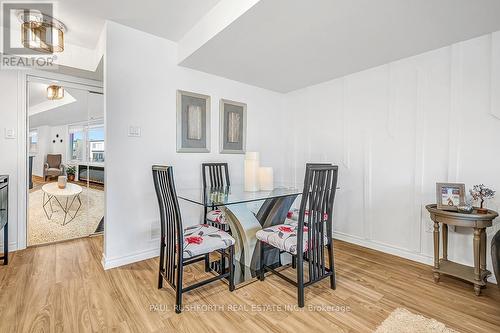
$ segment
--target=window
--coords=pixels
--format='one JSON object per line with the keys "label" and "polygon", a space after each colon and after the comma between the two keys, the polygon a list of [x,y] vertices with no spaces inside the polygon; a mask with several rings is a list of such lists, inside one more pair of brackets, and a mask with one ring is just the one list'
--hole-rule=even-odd
{"label": "window", "polygon": [[105,156],[104,133],[104,127],[101,123],[97,125],[83,126],[70,126],[69,131],[70,155],[72,160],[82,162],[105,162]]}
{"label": "window", "polygon": [[105,150],[104,137],[104,126],[94,126],[89,128],[88,134],[89,140],[89,152],[90,152],[89,156],[91,162],[104,162],[104,154]]}
{"label": "window", "polygon": [[34,154],[38,152],[38,131],[36,130],[30,130],[29,135],[29,152],[30,154]]}

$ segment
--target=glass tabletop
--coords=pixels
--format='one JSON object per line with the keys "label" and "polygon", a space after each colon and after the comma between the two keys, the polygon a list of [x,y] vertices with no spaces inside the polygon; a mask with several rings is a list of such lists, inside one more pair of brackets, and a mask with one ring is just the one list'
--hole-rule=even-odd
{"label": "glass tabletop", "polygon": [[219,188],[208,188],[204,190],[203,188],[194,188],[178,189],[177,192],[178,197],[184,200],[207,207],[217,206],[221,206],[258,201],[275,198],[301,195],[302,191],[296,188],[290,187],[280,187],[270,191],[262,191],[252,192],[244,191],[244,186],[233,185],[229,187]]}

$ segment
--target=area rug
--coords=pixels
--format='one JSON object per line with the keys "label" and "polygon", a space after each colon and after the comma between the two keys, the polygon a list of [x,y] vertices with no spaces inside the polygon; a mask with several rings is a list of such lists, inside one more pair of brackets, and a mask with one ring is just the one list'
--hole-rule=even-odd
{"label": "area rug", "polygon": [[[43,193],[42,189],[29,193],[29,210],[28,233],[28,245],[36,245],[83,237],[93,234],[104,215],[104,191],[87,188],[83,188],[80,198],[83,203],[74,220],[62,225],[64,213],[54,201],[52,205],[54,212],[51,220],[48,220],[42,207]],[[73,215],[77,206],[76,201],[69,212]],[[46,206],[47,210],[50,215],[50,207]]]}
{"label": "area rug", "polygon": [[434,319],[430,319],[423,316],[414,314],[407,310],[402,308],[398,308],[389,315],[376,330],[375,333],[458,333],[458,332],[447,327],[443,324]]}

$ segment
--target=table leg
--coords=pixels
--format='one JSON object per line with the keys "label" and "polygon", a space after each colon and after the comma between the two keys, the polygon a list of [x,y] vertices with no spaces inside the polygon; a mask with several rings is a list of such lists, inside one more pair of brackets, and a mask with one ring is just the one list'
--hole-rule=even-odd
{"label": "table leg", "polygon": [[481,291],[480,278],[480,253],[481,233],[481,229],[477,228],[474,228],[473,248],[474,256],[474,277],[475,281],[474,286],[474,290],[476,295],[479,296]]}
{"label": "table leg", "polygon": [[[482,229],[481,229],[480,250],[480,269],[481,273],[480,273],[483,277],[485,283],[487,280],[488,274],[482,275],[485,270],[487,269],[486,258],[486,252],[487,242],[486,229],[484,228]],[[482,287],[484,288],[487,286],[485,285]]]}
{"label": "table leg", "polygon": [[442,244],[443,256],[443,260],[447,260],[448,259],[447,255],[448,245],[448,225],[444,223],[443,222],[442,229]]}
{"label": "table leg", "polygon": [[3,261],[3,265],[8,265],[8,231],[8,221],[3,228],[4,236],[4,246]]}
{"label": "table leg", "polygon": [[481,228],[480,247],[480,265],[481,271],[486,270],[486,234],[485,230],[487,230],[483,228],[482,230]]}
{"label": "table leg", "polygon": [[[260,269],[260,247],[257,246],[256,232],[266,227],[283,222],[296,196],[291,197],[267,199],[263,204],[257,216],[248,209],[247,204],[234,204],[223,207],[225,214],[236,242],[234,246],[236,266],[235,275],[235,282],[237,285],[254,278]],[[265,250],[264,262],[269,266],[280,265],[280,254],[278,249]]]}
{"label": "table leg", "polygon": [[[52,204],[51,206],[51,201],[52,197],[44,192],[43,195],[42,203],[42,207],[48,220],[50,220],[52,217],[53,213]],[[46,208],[47,205],[49,205],[51,212],[50,217],[49,215]],[[48,199],[46,200],[45,201],[46,195]]]}
{"label": "table leg", "polygon": [[66,222],[66,220],[68,213],[68,202],[69,198],[67,196],[65,204],[65,208],[63,208],[64,214],[65,212],[64,217],[63,223],[62,225],[64,226]]}
{"label": "table leg", "polygon": [[[438,222],[434,222],[434,230],[433,234],[434,238],[434,267],[435,269],[439,269],[439,224]],[[439,282],[440,276],[439,272],[434,272],[433,276],[436,283]]]}

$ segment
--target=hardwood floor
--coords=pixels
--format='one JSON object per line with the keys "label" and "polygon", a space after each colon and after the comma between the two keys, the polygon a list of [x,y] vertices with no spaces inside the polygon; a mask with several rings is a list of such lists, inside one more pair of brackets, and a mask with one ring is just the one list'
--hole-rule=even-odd
{"label": "hardwood floor", "polygon": [[[476,297],[470,284],[444,276],[438,285],[433,283],[431,267],[336,240],[337,290],[329,289],[327,280],[306,289],[306,307],[302,310],[293,309],[296,302],[296,290],[276,276],[268,276],[264,282],[257,281],[230,293],[225,283],[217,282],[184,295],[184,303],[190,310],[178,315],[173,312],[174,294],[171,288],[157,289],[158,259],[152,259],[106,271],[101,267],[102,237],[92,237],[32,248],[13,253],[8,266],[0,266],[0,332],[253,332],[335,332],[339,331],[372,332],[396,307],[403,307],[415,313],[434,318],[461,332],[500,332],[500,290],[494,285],[489,284],[480,297]],[[190,282],[204,277],[203,264],[190,265],[185,271],[186,282]]]}

